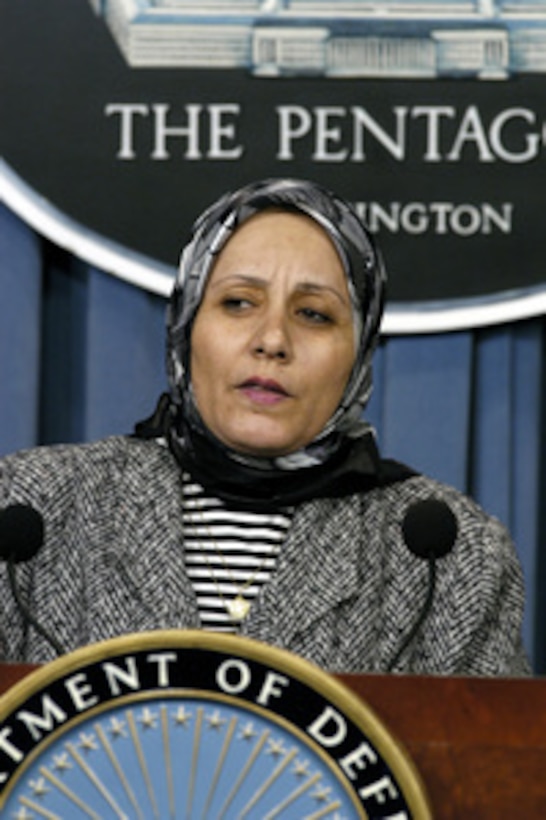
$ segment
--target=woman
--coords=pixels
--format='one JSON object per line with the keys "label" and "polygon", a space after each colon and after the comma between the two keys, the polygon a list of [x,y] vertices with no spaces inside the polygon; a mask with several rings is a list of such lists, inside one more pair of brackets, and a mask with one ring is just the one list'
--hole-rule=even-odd
{"label": "woman", "polygon": [[[459,492],[378,457],[373,434],[361,415],[371,389],[371,358],[378,339],[384,288],[383,266],[370,236],[349,207],[335,195],[309,182],[272,180],[254,184],[222,198],[201,216],[185,249],[168,311],[168,366],[170,393],[161,399],[153,418],[137,426],[135,437],[114,437],[91,445],[45,448],[11,456],[0,464],[1,507],[22,501],[35,507],[45,518],[46,542],[36,557],[17,571],[28,606],[66,649],[122,633],[169,627],[225,629],[284,647],[330,670],[462,674],[528,674],[529,668],[520,640],[523,594],[520,566],[505,529]],[[428,588],[428,564],[412,555],[403,538],[402,523],[416,502],[432,498],[444,501],[457,519],[456,541],[448,554],[438,561],[436,596],[423,625],[405,646]],[[53,654],[46,641],[24,621],[4,578],[2,644],[5,657],[43,662]]]}

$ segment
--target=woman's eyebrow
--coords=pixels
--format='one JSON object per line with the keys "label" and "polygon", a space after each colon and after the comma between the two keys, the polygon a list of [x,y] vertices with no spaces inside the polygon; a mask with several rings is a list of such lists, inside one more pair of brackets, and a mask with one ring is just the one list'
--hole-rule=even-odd
{"label": "woman's eyebrow", "polygon": [[297,284],[298,289],[306,293],[320,293],[327,292],[333,294],[344,306],[349,304],[348,300],[342,292],[333,286],[309,281],[303,281]]}
{"label": "woman's eyebrow", "polygon": [[[253,287],[265,289],[275,283],[266,278],[248,274],[230,274],[217,280],[211,280],[209,287],[213,290],[226,284],[242,284]],[[327,292],[332,294],[346,307],[349,303],[347,297],[339,290],[333,286],[309,280],[303,280],[296,283],[296,290],[305,293],[317,294]]]}
{"label": "woman's eyebrow", "polygon": [[226,284],[242,284],[264,288],[268,286],[268,281],[263,278],[251,275],[241,274],[231,274],[219,279],[211,279],[208,286],[212,290],[213,290]]}

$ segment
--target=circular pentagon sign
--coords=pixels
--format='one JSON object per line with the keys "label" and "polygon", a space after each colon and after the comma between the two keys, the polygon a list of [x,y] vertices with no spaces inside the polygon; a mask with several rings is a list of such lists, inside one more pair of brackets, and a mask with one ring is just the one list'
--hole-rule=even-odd
{"label": "circular pentagon sign", "polygon": [[24,679],[0,699],[0,814],[15,820],[101,818],[209,818],[213,820],[241,818],[295,820],[378,818],[427,820],[431,815],[424,788],[410,759],[369,707],[330,675],[290,653],[245,638],[195,631],[168,631],[130,635],[82,648],[45,666]]}

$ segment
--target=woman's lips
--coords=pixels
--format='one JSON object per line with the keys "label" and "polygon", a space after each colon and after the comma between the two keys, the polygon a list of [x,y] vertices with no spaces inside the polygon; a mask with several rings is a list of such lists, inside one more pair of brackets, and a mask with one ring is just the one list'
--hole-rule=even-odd
{"label": "woman's lips", "polygon": [[289,394],[282,385],[273,380],[257,378],[252,378],[247,380],[240,385],[239,390],[249,399],[253,402],[260,405],[269,406],[277,404],[289,397]]}

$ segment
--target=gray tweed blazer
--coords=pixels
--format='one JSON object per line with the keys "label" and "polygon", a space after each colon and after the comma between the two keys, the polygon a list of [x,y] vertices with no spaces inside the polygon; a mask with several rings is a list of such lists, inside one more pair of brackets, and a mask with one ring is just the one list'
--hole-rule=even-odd
{"label": "gray tweed blazer", "polygon": [[[487,516],[476,504],[453,489],[419,476],[397,484],[341,499],[317,500],[298,506],[275,573],[255,603],[241,633],[294,652],[331,671],[384,672],[413,623],[427,592],[427,563],[412,556],[403,542],[400,523],[410,503],[432,495],[446,500],[458,518],[459,532],[454,550],[438,562],[437,590],[432,611],[414,643],[395,670],[435,674],[518,675],[530,672],[521,643],[521,624],[524,596],[521,572],[512,542],[502,524]],[[67,650],[124,633],[158,629],[200,627],[195,595],[185,570],[182,518],[181,472],[168,450],[155,442],[114,437],[92,444],[38,448],[0,460],[0,509],[11,503],[29,503],[42,513],[45,523],[45,544],[34,559],[17,567],[18,580],[30,609]],[[51,649],[33,628],[25,627],[10,589],[5,566],[0,567],[0,658],[41,663],[54,657]]]}

